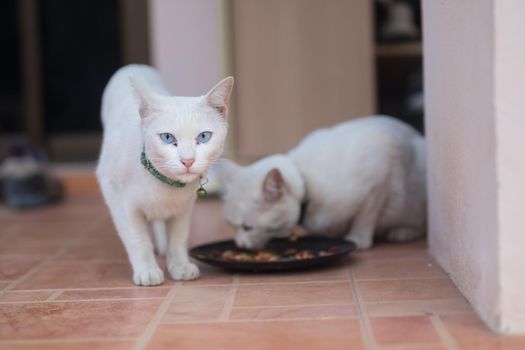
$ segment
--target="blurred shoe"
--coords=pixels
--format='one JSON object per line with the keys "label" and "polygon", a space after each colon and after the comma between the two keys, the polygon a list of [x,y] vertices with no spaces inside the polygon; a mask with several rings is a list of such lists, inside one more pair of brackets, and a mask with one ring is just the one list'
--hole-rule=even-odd
{"label": "blurred shoe", "polygon": [[0,168],[0,174],[2,178],[2,189],[4,200],[9,207],[17,209],[21,209],[37,207],[57,201],[62,197],[63,191],[61,183],[47,172],[43,162],[29,152],[23,152],[19,146],[14,153],[7,157]]}

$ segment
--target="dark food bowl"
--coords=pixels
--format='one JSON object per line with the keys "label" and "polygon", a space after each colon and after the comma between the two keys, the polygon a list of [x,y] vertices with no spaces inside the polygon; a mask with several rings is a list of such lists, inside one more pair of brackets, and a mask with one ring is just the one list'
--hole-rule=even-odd
{"label": "dark food bowl", "polygon": [[[353,251],[358,247],[353,243],[338,239],[322,237],[304,237],[294,242],[287,239],[274,239],[270,241],[262,251],[277,254],[279,259],[271,261],[243,261],[227,259],[222,256],[222,252],[229,251],[236,253],[246,253],[252,255],[258,252],[250,251],[237,248],[233,240],[229,240],[206,244],[192,248],[189,254],[196,259],[211,265],[233,270],[257,272],[270,271],[279,271],[308,268],[333,263],[345,257],[348,253]],[[290,253],[291,248],[299,252],[306,250],[310,252],[312,257],[297,259],[294,255]]]}

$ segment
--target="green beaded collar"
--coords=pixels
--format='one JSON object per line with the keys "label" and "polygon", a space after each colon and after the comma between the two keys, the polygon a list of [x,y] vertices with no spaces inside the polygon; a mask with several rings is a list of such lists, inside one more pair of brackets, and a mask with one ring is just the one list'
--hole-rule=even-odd
{"label": "green beaded collar", "polygon": [[186,186],[186,183],[183,182],[178,180],[172,179],[160,173],[147,158],[144,149],[141,154],[140,162],[153,176],[162,182],[171,186],[177,187],[178,188],[182,188]]}

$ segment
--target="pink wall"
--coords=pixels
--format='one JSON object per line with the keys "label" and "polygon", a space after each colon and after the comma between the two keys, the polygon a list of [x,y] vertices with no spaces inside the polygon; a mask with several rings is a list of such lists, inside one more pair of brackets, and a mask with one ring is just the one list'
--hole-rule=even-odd
{"label": "pink wall", "polygon": [[525,216],[525,57],[525,23],[523,19],[525,12],[525,0],[507,0],[505,1],[494,1],[495,11],[495,64],[496,87],[495,106],[497,118],[496,134],[498,149],[496,161],[498,169],[500,239],[499,240],[500,254],[500,274],[499,283],[502,287],[501,296],[502,315],[500,328],[505,332],[514,333],[520,332],[525,333],[525,263],[524,259],[525,235],[523,220]]}
{"label": "pink wall", "polygon": [[150,0],[150,17],[151,35],[150,39],[153,65],[159,69],[166,80],[171,92],[178,96],[200,95],[206,92],[225,76],[225,63],[222,7],[224,2],[217,0]]}
{"label": "pink wall", "polygon": [[[524,25],[519,11],[524,3],[517,0],[496,4],[496,0],[462,1],[446,1],[424,0],[423,4],[426,118],[428,141],[429,189],[429,243],[431,252],[445,269],[489,326],[494,330],[507,333],[525,332],[525,321],[510,315],[524,305],[517,295],[525,295],[525,283],[520,282],[525,274],[518,258],[516,247],[524,247],[524,235],[515,231],[521,228],[516,221],[525,215],[525,208],[518,200],[525,197],[523,185],[525,157],[520,156],[518,149],[525,150],[523,134],[525,102],[522,84],[512,76],[525,71],[516,58],[516,50],[523,52],[525,41],[517,42],[520,33],[524,37]],[[512,37],[507,36],[510,31],[516,32]]]}

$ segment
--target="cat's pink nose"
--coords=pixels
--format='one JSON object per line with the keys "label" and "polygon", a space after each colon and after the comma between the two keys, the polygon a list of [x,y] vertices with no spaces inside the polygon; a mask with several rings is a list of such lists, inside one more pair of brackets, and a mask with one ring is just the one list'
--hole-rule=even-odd
{"label": "cat's pink nose", "polygon": [[181,159],[181,163],[188,169],[191,167],[194,162],[194,159]]}

